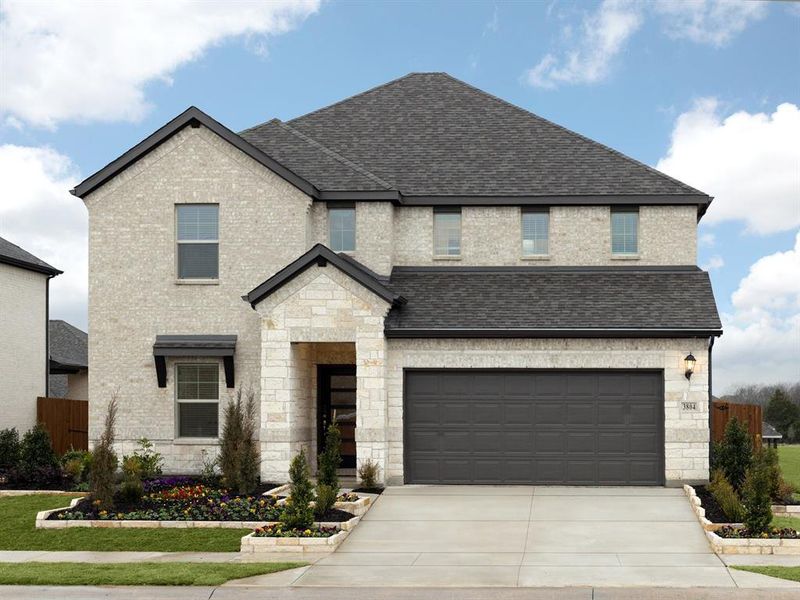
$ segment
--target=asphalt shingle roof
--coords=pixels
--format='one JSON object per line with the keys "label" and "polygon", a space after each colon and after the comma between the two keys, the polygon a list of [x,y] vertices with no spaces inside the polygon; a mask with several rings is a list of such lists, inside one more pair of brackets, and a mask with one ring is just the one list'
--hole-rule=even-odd
{"label": "asphalt shingle roof", "polygon": [[60,271],[27,251],[5,239],[0,236],[0,263],[5,263],[32,270],[48,274],[56,275],[62,273]]}
{"label": "asphalt shingle roof", "polygon": [[63,320],[50,320],[49,329],[50,359],[64,365],[83,367],[88,367],[88,334]]}
{"label": "asphalt shingle roof", "polygon": [[[321,189],[380,189],[384,183],[407,196],[445,196],[697,195],[699,204],[708,200],[705,194],[618,152],[480,90],[443,73],[413,73],[288,122],[291,131],[283,130],[279,121],[271,121],[240,133],[242,137]],[[303,141],[290,133],[306,136]]]}
{"label": "asphalt shingle roof", "polygon": [[387,335],[405,330],[478,329],[664,329],[714,331],[721,327],[708,273],[694,267],[648,268],[614,267],[600,268],[519,267],[515,268],[395,267],[388,286],[406,299],[407,304],[392,308],[385,322]]}

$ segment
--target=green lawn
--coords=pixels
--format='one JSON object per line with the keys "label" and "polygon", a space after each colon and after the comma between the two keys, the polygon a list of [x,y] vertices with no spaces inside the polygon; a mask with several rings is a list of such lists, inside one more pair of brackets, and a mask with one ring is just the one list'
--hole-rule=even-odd
{"label": "green lawn", "polygon": [[796,530],[800,530],[800,518],[796,517],[778,516],[773,517],[772,524],[774,527],[787,528],[791,528]]}
{"label": "green lawn", "polygon": [[800,445],[782,445],[778,447],[779,461],[782,473],[785,480],[793,484],[800,490]]}
{"label": "green lawn", "polygon": [[0,550],[85,551],[136,551],[181,552],[189,551],[206,552],[239,552],[241,536],[251,532],[247,529],[126,529],[94,528],[35,529],[35,518],[38,511],[67,506],[70,500],[69,496],[45,495],[23,496],[0,498]]}
{"label": "green lawn", "polygon": [[72,563],[30,563],[0,563],[0,585],[199,585],[216,586],[230,580],[270,573],[300,566],[305,563],[128,563],[104,564]]}
{"label": "green lawn", "polygon": [[735,569],[752,572],[774,577],[795,581],[800,581],[800,566],[787,567],[785,566],[731,566]]}

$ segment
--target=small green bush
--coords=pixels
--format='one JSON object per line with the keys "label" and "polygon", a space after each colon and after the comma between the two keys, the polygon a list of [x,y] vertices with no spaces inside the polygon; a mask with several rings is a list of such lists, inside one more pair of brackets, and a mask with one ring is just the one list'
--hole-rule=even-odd
{"label": "small green bush", "polygon": [[256,407],[254,391],[248,390],[245,395],[240,388],[235,399],[230,399],[224,411],[224,423],[220,443],[219,464],[224,484],[239,494],[248,494],[253,492],[258,485],[259,478],[260,456],[258,443],[255,437],[256,429]]}
{"label": "small green bush", "polygon": [[318,483],[316,489],[316,496],[314,512],[319,520],[330,510],[332,509],[338,495],[338,491],[326,484]]}
{"label": "small green bush", "polygon": [[0,471],[8,471],[16,468],[19,460],[20,448],[19,434],[16,428],[0,429]]}
{"label": "small green bush", "polygon": [[715,469],[712,474],[711,481],[707,487],[708,490],[720,506],[729,521],[735,523],[742,522],[745,513],[744,508],[736,492],[726,478],[721,469]]}
{"label": "small green bush", "polygon": [[378,479],[380,472],[380,468],[378,464],[371,459],[367,459],[358,467],[358,473],[361,483],[361,487],[368,489],[375,489],[379,487]]}
{"label": "small green bush", "polygon": [[121,497],[124,501],[132,503],[138,503],[142,498],[144,493],[142,481],[143,470],[141,457],[135,455],[124,457],[122,463],[123,481],[120,490]]}
{"label": "small green bush", "polygon": [[[132,456],[136,458],[139,464],[142,478],[150,478],[158,476],[162,474],[162,469],[164,460],[162,455],[154,450],[154,445],[148,438],[142,437],[138,442],[139,449],[133,452]],[[123,460],[128,457],[123,457]]]}
{"label": "small green bush", "polygon": [[749,533],[758,535],[769,531],[771,522],[773,517],[771,509],[771,488],[774,476],[768,453],[761,449],[755,455],[751,465],[746,474],[742,493],[745,510],[744,523]]}
{"label": "small green bush", "polygon": [[202,459],[201,474],[201,478],[205,484],[217,483],[218,479],[217,469],[219,461],[218,457],[210,458],[207,450],[202,448],[201,453]]}
{"label": "small green bush", "polygon": [[741,493],[745,475],[752,462],[753,447],[748,428],[733,416],[727,423],[722,441],[714,446],[714,467],[722,470],[726,478],[738,493]]}
{"label": "small green bush", "polygon": [[291,461],[289,472],[290,480],[290,493],[280,518],[285,527],[289,529],[300,529],[304,530],[310,528],[313,524],[314,513],[310,505],[313,496],[308,463],[306,458],[305,451],[301,450]]}
{"label": "small green bush", "polygon": [[64,474],[70,477],[75,485],[78,486],[88,482],[91,469],[91,452],[82,450],[69,449],[61,458],[61,463]]}
{"label": "small green bush", "polygon": [[46,483],[61,479],[61,467],[57,456],[53,450],[49,434],[41,424],[37,424],[24,435],[20,444],[20,449],[18,467],[18,477],[25,482]]}
{"label": "small green bush", "polygon": [[113,396],[108,405],[104,426],[104,430],[92,453],[92,459],[90,489],[93,501],[98,501],[100,509],[108,511],[113,509],[115,485],[115,478],[118,460],[113,447],[115,436],[115,427],[117,415],[117,399]]}

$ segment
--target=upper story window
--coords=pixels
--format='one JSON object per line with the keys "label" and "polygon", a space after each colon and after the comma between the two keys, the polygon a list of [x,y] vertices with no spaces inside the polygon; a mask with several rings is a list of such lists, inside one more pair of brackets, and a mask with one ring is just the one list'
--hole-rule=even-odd
{"label": "upper story window", "polygon": [[612,207],[611,214],[611,232],[612,254],[619,255],[634,255],[638,253],[638,234],[639,216],[638,207],[624,207],[618,208]]}
{"label": "upper story window", "polygon": [[176,209],[177,231],[177,270],[179,279],[217,279],[219,274],[218,263],[219,253],[218,248],[219,244],[218,221],[219,206],[215,204],[177,204]]}
{"label": "upper story window", "polygon": [[459,207],[452,208],[448,207],[434,208],[434,233],[433,237],[434,247],[434,255],[439,257],[454,256],[460,256],[461,252],[461,211]]}
{"label": "upper story window", "polygon": [[176,364],[176,371],[177,433],[180,438],[214,438],[218,437],[219,393],[219,363],[208,363],[196,364]]}
{"label": "upper story window", "polygon": [[336,206],[328,208],[329,234],[329,238],[330,248],[336,252],[354,252],[356,247],[355,214],[355,206]]}
{"label": "upper story window", "polygon": [[546,256],[549,252],[549,209],[535,207],[535,208],[522,208],[522,248],[523,256]]}

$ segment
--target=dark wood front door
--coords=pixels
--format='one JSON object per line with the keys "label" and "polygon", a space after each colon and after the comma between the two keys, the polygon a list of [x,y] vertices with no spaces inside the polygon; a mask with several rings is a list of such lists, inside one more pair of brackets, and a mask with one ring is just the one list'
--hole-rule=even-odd
{"label": "dark wood front door", "polygon": [[318,433],[318,451],[322,452],[324,445],[325,432],[330,423],[334,423],[338,426],[341,434],[341,444],[342,468],[356,468],[356,447],[355,438],[356,416],[356,365],[318,365],[318,379],[317,383],[318,393]]}

